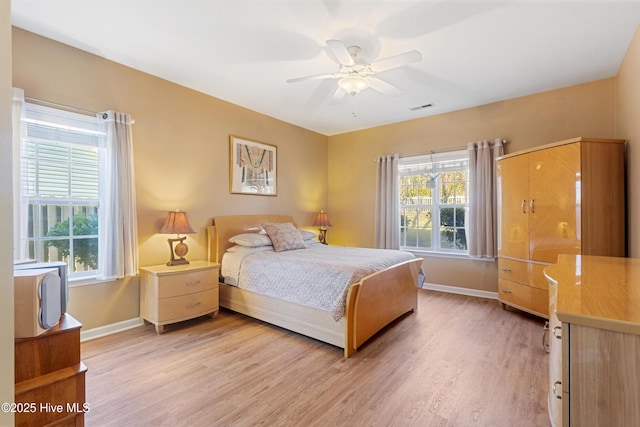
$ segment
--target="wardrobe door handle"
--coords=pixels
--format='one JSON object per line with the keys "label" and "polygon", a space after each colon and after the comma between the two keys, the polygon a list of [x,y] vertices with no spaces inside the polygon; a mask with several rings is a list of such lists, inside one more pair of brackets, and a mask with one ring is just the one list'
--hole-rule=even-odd
{"label": "wardrobe door handle", "polygon": [[535,213],[534,208],[534,199],[531,199],[529,204],[530,210],[531,213]]}
{"label": "wardrobe door handle", "polygon": [[562,337],[560,331],[561,333],[561,326],[555,326],[552,331],[553,336],[558,339],[561,339]]}
{"label": "wardrobe door handle", "polygon": [[522,213],[526,213],[526,201],[524,198],[521,203],[521,209]]}

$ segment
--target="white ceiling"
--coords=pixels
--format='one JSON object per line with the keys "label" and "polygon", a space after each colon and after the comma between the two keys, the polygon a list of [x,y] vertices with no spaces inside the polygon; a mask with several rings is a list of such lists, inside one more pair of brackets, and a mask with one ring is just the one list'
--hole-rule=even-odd
{"label": "white ceiling", "polygon": [[[247,108],[326,135],[332,135],[432,115],[614,76],[640,21],[640,0],[550,1],[467,1],[425,0],[421,1],[303,0],[111,0],[107,2],[83,0],[12,0],[13,25]],[[402,95],[384,95],[370,88],[353,97],[346,95],[338,105],[329,104],[337,81],[331,79],[286,83],[289,78],[337,72],[340,67],[324,42],[332,38],[361,47],[360,57],[370,62],[416,49],[423,54],[421,62],[379,73],[380,78],[402,90]],[[410,109],[426,104],[434,106],[416,111]]]}

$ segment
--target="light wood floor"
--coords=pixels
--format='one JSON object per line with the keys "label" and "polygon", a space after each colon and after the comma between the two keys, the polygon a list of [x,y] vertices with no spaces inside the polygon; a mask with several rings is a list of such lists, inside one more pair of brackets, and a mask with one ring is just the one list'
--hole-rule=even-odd
{"label": "light wood floor", "polygon": [[216,318],[184,323],[159,336],[151,325],[82,343],[82,356],[87,367],[87,402],[91,405],[84,422],[90,426],[308,426],[549,426],[546,401],[548,358],[541,345],[543,320],[512,310],[502,310],[498,301],[420,290],[418,311],[404,317],[384,330],[351,359],[343,358],[341,349],[223,310]]}

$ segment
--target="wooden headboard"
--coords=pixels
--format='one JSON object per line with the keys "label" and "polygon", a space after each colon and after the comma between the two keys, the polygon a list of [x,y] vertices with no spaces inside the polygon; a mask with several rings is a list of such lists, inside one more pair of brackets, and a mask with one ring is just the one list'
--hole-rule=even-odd
{"label": "wooden headboard", "polygon": [[292,217],[287,215],[277,215],[261,214],[257,215],[235,215],[214,217],[214,225],[207,227],[208,239],[208,260],[219,263],[225,251],[234,244],[227,241],[233,236],[244,233],[258,233],[261,229],[261,223],[285,223],[290,222],[295,224]]}

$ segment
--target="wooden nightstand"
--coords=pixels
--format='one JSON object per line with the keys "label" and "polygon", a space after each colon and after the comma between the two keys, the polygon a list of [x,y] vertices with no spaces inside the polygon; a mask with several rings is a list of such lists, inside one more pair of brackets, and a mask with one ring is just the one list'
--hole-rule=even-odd
{"label": "wooden nightstand", "polygon": [[155,324],[157,333],[164,333],[164,325],[191,319],[208,314],[216,315],[219,310],[219,301],[218,280],[219,264],[203,261],[193,261],[189,264],[176,266],[156,265],[141,268],[140,297],[140,315],[143,321]]}

